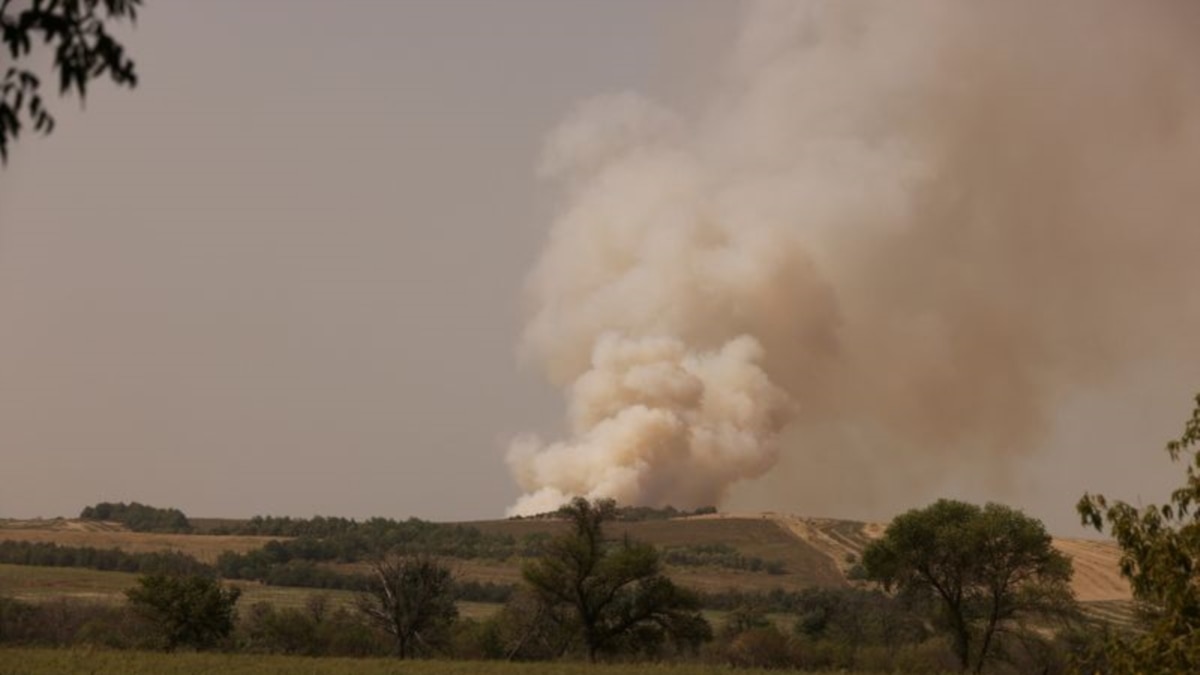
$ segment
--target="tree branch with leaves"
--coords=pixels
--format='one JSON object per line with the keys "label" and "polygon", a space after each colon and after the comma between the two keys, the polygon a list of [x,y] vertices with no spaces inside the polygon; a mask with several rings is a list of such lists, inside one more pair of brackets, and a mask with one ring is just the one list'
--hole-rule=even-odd
{"label": "tree branch with leaves", "polygon": [[108,25],[124,21],[135,22],[142,0],[0,0],[0,41],[3,47],[0,68],[4,78],[0,82],[0,162],[6,163],[10,145],[30,123],[34,131],[46,134],[53,132],[55,119],[44,103],[42,79],[29,64],[40,45],[53,50],[53,68],[57,75],[59,95],[67,95],[73,91],[84,101],[90,81],[106,76],[118,85],[134,87],[138,80],[134,62],[126,55],[124,47],[109,32]]}
{"label": "tree branch with leaves", "polygon": [[1102,532],[1106,524],[1121,549],[1120,571],[1130,582],[1135,598],[1142,602],[1150,624],[1149,630],[1139,635],[1117,640],[1110,646],[1110,660],[1119,672],[1200,672],[1200,503],[1200,396],[1195,396],[1195,406],[1180,437],[1167,442],[1166,449],[1173,462],[1188,457],[1184,485],[1171,492],[1169,503],[1138,508],[1123,501],[1110,501],[1102,495],[1085,494],[1076,507],[1084,523]]}

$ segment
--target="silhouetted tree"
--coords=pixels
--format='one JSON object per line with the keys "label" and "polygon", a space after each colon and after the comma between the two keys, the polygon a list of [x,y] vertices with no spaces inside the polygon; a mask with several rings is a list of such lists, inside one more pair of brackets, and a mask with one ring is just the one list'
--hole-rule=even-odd
{"label": "silhouetted tree", "polygon": [[1051,539],[1040,522],[1008,507],[991,503],[984,507],[943,499],[925,508],[911,510],[895,518],[880,539],[867,546],[862,559],[868,576],[889,590],[896,588],[913,599],[931,599],[953,641],[954,651],[963,670],[973,667],[978,673],[993,652],[998,632],[1025,616],[1070,612],[1074,604],[1069,583],[1072,571],[1070,561],[1051,547]]}
{"label": "silhouetted tree", "polygon": [[589,659],[595,661],[603,652],[653,650],[668,638],[682,645],[695,646],[712,638],[711,627],[698,611],[699,603],[695,595],[678,587],[661,573],[657,552],[653,546],[632,541],[627,537],[619,542],[608,542],[603,538],[602,524],[614,516],[617,507],[612,500],[589,501],[577,498],[559,511],[571,523],[572,531],[548,542],[544,556],[524,566],[523,576],[547,611],[547,616],[568,616],[584,643]]}
{"label": "silhouetted tree", "polygon": [[125,592],[134,611],[149,620],[159,634],[166,650],[170,651],[182,646],[203,649],[213,647],[233,630],[235,605],[240,596],[240,590],[236,588],[224,589],[216,579],[201,575],[183,576],[157,574],[140,577],[136,587]]}
{"label": "silhouetted tree", "polygon": [[1106,522],[1122,551],[1120,571],[1130,582],[1135,598],[1147,604],[1151,621],[1150,630],[1131,639],[1118,639],[1111,645],[1110,666],[1118,672],[1200,672],[1200,507],[1200,417],[1200,395],[1196,395],[1194,408],[1181,436],[1167,443],[1166,450],[1174,462],[1185,454],[1190,454],[1184,485],[1173,492],[1168,503],[1161,506],[1151,505],[1139,509],[1122,501],[1108,502],[1104,496],[1084,494],[1077,507],[1084,523],[1102,531]]}
{"label": "silhouetted tree", "polygon": [[26,121],[32,123],[34,130],[50,134],[56,122],[43,103],[41,77],[25,66],[37,44],[53,49],[53,67],[57,74],[59,93],[66,94],[73,90],[84,99],[89,81],[105,75],[119,85],[136,86],[137,78],[133,61],[126,56],[124,47],[109,34],[105,22],[134,21],[142,0],[0,0],[0,36],[7,58],[0,62],[3,78],[0,82],[0,162],[6,162],[9,143],[19,135]]}
{"label": "silhouetted tree", "polygon": [[357,605],[360,612],[378,627],[387,632],[395,640],[395,654],[401,658],[407,658],[440,648],[449,638],[449,628],[459,615],[454,600],[454,577],[449,568],[431,556],[421,554],[410,556],[383,558],[372,563],[373,579],[369,591],[360,596]]}

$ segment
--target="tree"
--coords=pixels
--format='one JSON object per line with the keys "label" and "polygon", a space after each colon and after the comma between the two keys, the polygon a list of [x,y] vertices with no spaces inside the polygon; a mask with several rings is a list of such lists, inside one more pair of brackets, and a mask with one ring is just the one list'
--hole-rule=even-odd
{"label": "tree", "polygon": [[14,4],[12,0],[0,0],[0,38],[11,62],[3,67],[3,78],[0,82],[0,162],[6,162],[10,142],[18,137],[24,126],[23,119],[32,123],[35,131],[50,133],[56,122],[44,105],[40,78],[31,70],[20,65],[33,54],[35,44],[49,45],[54,49],[53,66],[57,72],[60,96],[73,90],[83,99],[90,81],[105,75],[118,85],[137,86],[137,76],[133,61],[127,57],[123,46],[109,34],[105,22],[134,21],[142,0],[31,0]]}
{"label": "tree", "polygon": [[1008,507],[989,503],[985,507],[944,499],[922,509],[914,509],[895,518],[880,539],[869,545],[862,558],[868,577],[915,600],[932,601],[932,607],[938,608],[942,625],[951,636],[954,652],[963,671],[972,668],[978,674],[995,650],[997,636],[1022,619],[1069,610],[1074,605],[1069,584],[1072,569],[1069,560],[1052,548],[1050,537],[1040,522]]}
{"label": "tree", "polygon": [[203,649],[212,647],[230,634],[233,628],[235,606],[241,591],[236,588],[224,589],[216,579],[202,575],[180,576],[156,574],[140,577],[137,587],[127,590],[126,595],[135,612],[149,620],[158,632],[166,650],[171,651],[181,646]]}
{"label": "tree", "polygon": [[583,640],[589,659],[594,662],[603,653],[624,650],[654,650],[668,638],[681,645],[695,646],[712,638],[711,627],[698,611],[698,599],[691,593],[678,587],[661,573],[657,552],[652,546],[632,541],[627,537],[616,543],[605,541],[601,525],[616,514],[616,502],[605,499],[592,502],[577,498],[558,512],[570,522],[571,531],[550,541],[543,557],[524,566],[523,577],[549,616],[564,618]]}
{"label": "tree", "polygon": [[93,506],[84,507],[79,516],[81,520],[113,521],[122,523],[135,532],[155,532],[188,533],[193,530],[189,520],[183,512],[176,508],[159,508],[135,502],[128,503],[101,502]]}
{"label": "tree", "polygon": [[1118,639],[1112,646],[1111,661],[1114,667],[1124,672],[1195,672],[1200,669],[1200,507],[1200,411],[1200,393],[1194,398],[1195,406],[1181,436],[1167,443],[1166,449],[1173,462],[1190,453],[1184,485],[1173,491],[1167,504],[1139,509],[1122,501],[1109,502],[1103,495],[1084,494],[1077,506],[1084,523],[1102,532],[1106,523],[1122,551],[1119,570],[1130,582],[1135,598],[1146,604],[1151,630],[1130,639]]}
{"label": "tree", "polygon": [[395,639],[395,654],[403,659],[440,647],[449,637],[449,628],[458,616],[453,594],[454,577],[450,569],[431,556],[423,555],[382,558],[372,564],[374,579],[369,591],[359,597],[358,609],[368,619]]}

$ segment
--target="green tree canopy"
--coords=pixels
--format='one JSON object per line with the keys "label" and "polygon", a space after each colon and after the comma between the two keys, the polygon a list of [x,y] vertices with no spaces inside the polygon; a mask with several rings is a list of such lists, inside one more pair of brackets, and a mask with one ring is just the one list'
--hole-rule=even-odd
{"label": "green tree canopy", "polygon": [[1070,587],[1071,565],[1067,558],[1052,548],[1050,537],[1040,522],[999,503],[981,507],[963,502],[943,499],[925,508],[911,510],[895,518],[880,539],[870,544],[864,552],[863,561],[868,577],[915,600],[927,600],[937,611],[938,623],[951,635],[954,651],[963,670],[973,668],[977,673],[994,653],[998,632],[1012,628],[1023,618],[1068,610],[1073,605]]}
{"label": "green tree canopy", "polygon": [[1127,641],[1118,641],[1113,647],[1112,661],[1115,667],[1127,672],[1200,672],[1200,507],[1200,422],[1200,397],[1195,396],[1195,406],[1181,436],[1167,443],[1166,449],[1173,462],[1190,453],[1184,485],[1173,491],[1167,504],[1146,506],[1140,509],[1122,501],[1109,502],[1103,495],[1084,494],[1077,507],[1084,523],[1102,531],[1106,523],[1121,549],[1120,571],[1130,582],[1135,597],[1147,605],[1151,622],[1150,631]]}
{"label": "green tree canopy", "polygon": [[184,513],[176,508],[159,508],[135,502],[121,503],[101,502],[93,506],[85,507],[78,517],[82,520],[113,521],[126,525],[130,530],[141,532],[189,533],[193,529],[190,522]]}
{"label": "green tree canopy", "polygon": [[544,556],[524,566],[523,575],[548,616],[556,617],[581,638],[590,660],[595,661],[601,654],[621,651],[654,650],[669,638],[680,645],[693,646],[712,638],[711,627],[698,611],[699,603],[693,594],[677,586],[661,573],[657,551],[652,546],[625,538],[618,542],[608,542],[603,535],[603,523],[615,517],[616,505],[612,500],[589,501],[577,498],[559,512],[570,522],[571,531],[550,541]]}
{"label": "green tree canopy", "polygon": [[229,635],[234,626],[234,609],[241,592],[236,588],[224,589],[216,579],[199,575],[181,576],[155,574],[140,577],[136,587],[126,591],[126,595],[135,612],[148,619],[160,637],[164,648],[170,651],[182,646],[198,649],[210,648]]}
{"label": "green tree canopy", "polygon": [[66,94],[73,90],[83,99],[90,81],[106,75],[118,85],[137,86],[137,76],[133,61],[126,56],[124,48],[108,31],[107,24],[125,20],[134,21],[142,0],[31,0],[27,2],[0,0],[0,40],[3,44],[0,62],[0,161],[7,161],[9,143],[18,137],[26,124],[31,123],[35,131],[49,133],[54,129],[55,119],[46,108],[42,95],[41,78],[28,66],[36,49],[43,45],[53,50],[53,67],[57,75],[59,94]]}

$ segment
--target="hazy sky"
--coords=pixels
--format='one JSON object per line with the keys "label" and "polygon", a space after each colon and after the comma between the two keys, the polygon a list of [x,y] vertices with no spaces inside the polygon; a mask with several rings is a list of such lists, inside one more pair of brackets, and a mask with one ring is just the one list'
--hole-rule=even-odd
{"label": "hazy sky", "polygon": [[561,402],[517,357],[521,286],[544,234],[548,199],[539,196],[534,170],[544,135],[583,97],[626,88],[684,91],[670,69],[698,41],[722,36],[717,2],[443,2],[260,0],[152,1],[127,39],[143,82],[133,93],[98,84],[81,115],[74,100],[55,104],[60,126],[49,139],[22,138],[0,178],[0,516],[71,514],[101,499],[176,504],[192,514],[313,513],[461,518],[496,515],[518,493],[502,463],[507,439],[521,429],[559,424]]}
{"label": "hazy sky", "polygon": [[[522,324],[521,291],[550,223],[556,197],[536,177],[544,137],[584,98],[634,89],[685,110],[705,88],[736,33],[740,6],[720,0],[641,1],[151,0],[127,40],[143,82],[133,93],[98,84],[81,113],[75,101],[57,101],[58,128],[49,139],[21,138],[0,176],[0,517],[72,515],[97,500],[133,500],[179,507],[196,516],[247,516],[255,513],[468,519],[499,516],[519,493],[503,460],[514,433],[561,428],[564,402],[517,354]],[[1155,496],[1178,475],[1158,449],[1180,426],[1200,377],[1198,364],[1148,362],[1122,379],[1071,397],[1042,449],[1023,462],[1012,485],[973,497],[1007,499],[1063,530],[1072,528],[1071,506],[1084,489]],[[732,506],[883,519],[890,511],[813,505],[788,488],[788,472],[816,470],[785,450],[782,465],[758,486],[737,490]],[[937,493],[912,496],[913,505],[966,488],[949,485]],[[851,476],[830,476],[854,491]]]}

